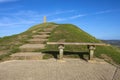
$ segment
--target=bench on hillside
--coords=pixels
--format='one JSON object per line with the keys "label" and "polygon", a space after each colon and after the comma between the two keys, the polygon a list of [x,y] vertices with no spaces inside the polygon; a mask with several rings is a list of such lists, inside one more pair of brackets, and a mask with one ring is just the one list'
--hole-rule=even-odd
{"label": "bench on hillside", "polygon": [[93,60],[94,50],[96,49],[95,46],[109,46],[109,44],[101,43],[85,43],[71,42],[47,42],[48,45],[58,45],[59,53],[59,57],[60,55],[59,59],[63,59],[63,53],[64,55],[63,51],[64,52],[65,45],[84,45],[88,46],[89,52],[89,60]]}

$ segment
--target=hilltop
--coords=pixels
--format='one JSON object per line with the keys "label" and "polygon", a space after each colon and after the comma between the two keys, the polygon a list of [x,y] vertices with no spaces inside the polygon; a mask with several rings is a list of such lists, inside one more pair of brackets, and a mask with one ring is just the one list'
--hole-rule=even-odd
{"label": "hilltop", "polygon": [[[46,28],[52,26],[57,25],[57,26],[51,33],[49,38],[48,39],[49,42],[56,42],[60,41],[69,42],[90,42],[94,43],[95,42],[99,43],[103,43],[102,41],[97,39],[91,35],[82,30],[76,26],[72,24],[61,24],[51,23],[48,23],[44,24],[39,24],[32,27],[26,31],[22,33],[11,36],[7,36],[7,37],[0,38],[0,49],[1,53],[0,58],[2,60],[6,59],[6,56],[8,56],[12,54],[20,51],[19,46],[23,45],[24,44],[28,43],[27,39],[31,39],[32,36],[36,34],[37,34],[38,31],[42,31],[43,28]],[[110,47],[106,46],[100,46],[100,47],[98,46],[95,51],[95,57],[103,58],[104,59],[109,62],[113,62],[113,61],[117,63],[118,64],[120,64],[120,53],[119,49],[115,48],[117,47],[109,46]],[[87,46],[66,46],[65,49],[67,55],[66,55],[68,58],[70,54],[70,57],[75,57],[75,58],[79,57],[74,53],[82,52],[80,53],[88,52]],[[50,52],[54,53],[55,51],[55,54],[58,50],[57,46],[52,46],[46,45],[45,49],[38,50],[38,52],[42,51],[43,52],[49,53]],[[52,56],[51,54],[45,54],[45,57]]]}

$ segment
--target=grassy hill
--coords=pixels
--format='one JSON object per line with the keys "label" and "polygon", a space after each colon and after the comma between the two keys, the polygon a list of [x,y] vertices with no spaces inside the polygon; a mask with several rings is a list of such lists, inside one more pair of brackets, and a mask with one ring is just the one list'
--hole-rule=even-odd
{"label": "grassy hill", "polygon": [[[49,42],[56,42],[60,41],[69,42],[90,42],[94,43],[95,42],[101,43],[103,42],[99,40],[87,33],[80,29],[76,26],[71,24],[56,24],[59,26],[54,30],[53,30],[49,39]],[[15,35],[7,37],[1,38],[0,41],[0,50],[2,51],[7,50],[7,54],[1,55],[0,59],[3,59],[5,55],[9,56],[11,54],[19,51],[18,47],[23,44],[27,43],[27,40],[32,37],[31,36],[35,34],[35,32],[40,31],[45,27],[49,27],[55,25],[55,23],[49,23],[45,24],[40,24],[32,27],[26,31],[20,34]],[[95,56],[101,58],[103,58],[109,62],[113,62],[113,61],[117,63],[118,64],[120,64],[120,53],[119,49],[115,48],[117,47],[109,46],[110,47],[106,46],[97,46],[96,50],[95,51]],[[72,53],[72,56],[77,57],[79,57],[73,54],[85,53],[88,52],[87,46],[65,46],[65,50],[67,55],[71,55]],[[47,45],[45,50],[41,50],[44,52],[54,52],[58,51],[58,47],[56,46]]]}
{"label": "grassy hill", "polygon": [[[49,37],[49,42],[56,41],[54,42],[58,41],[62,41],[62,40],[66,42],[90,42],[94,43],[95,42],[101,43],[103,42],[99,40],[87,33],[80,29],[76,26],[71,24],[59,24],[59,25],[52,33],[50,39]],[[95,51],[95,56],[101,58],[108,58],[105,60],[109,61],[113,61],[112,60],[119,64],[120,62],[120,53],[119,49],[115,48],[117,47],[109,46],[97,46],[96,50]],[[76,52],[86,52],[88,51],[87,46],[66,46],[65,49],[65,51]],[[50,51],[54,50],[58,50],[57,47],[58,46],[47,46],[47,50],[49,51],[52,50]]]}

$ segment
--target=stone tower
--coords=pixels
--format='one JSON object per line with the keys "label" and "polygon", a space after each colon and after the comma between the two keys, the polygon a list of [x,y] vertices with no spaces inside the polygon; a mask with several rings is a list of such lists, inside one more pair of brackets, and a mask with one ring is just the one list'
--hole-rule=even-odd
{"label": "stone tower", "polygon": [[44,23],[46,23],[46,16],[44,16]]}

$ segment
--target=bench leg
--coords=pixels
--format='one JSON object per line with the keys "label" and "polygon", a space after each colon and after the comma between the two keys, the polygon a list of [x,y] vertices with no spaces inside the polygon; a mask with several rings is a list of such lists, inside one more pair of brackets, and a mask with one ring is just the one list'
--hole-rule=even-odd
{"label": "bench leg", "polygon": [[60,60],[63,59],[64,50],[62,49],[64,49],[64,45],[59,45],[58,49],[59,47],[59,58]]}
{"label": "bench leg", "polygon": [[89,45],[88,49],[89,47],[89,60],[93,60],[94,56],[94,54],[95,46],[91,45]]}
{"label": "bench leg", "polygon": [[89,53],[90,57],[89,55],[89,60],[93,60],[94,54],[94,50],[90,50]]}
{"label": "bench leg", "polygon": [[63,59],[63,49],[59,49],[59,58],[60,60]]}

